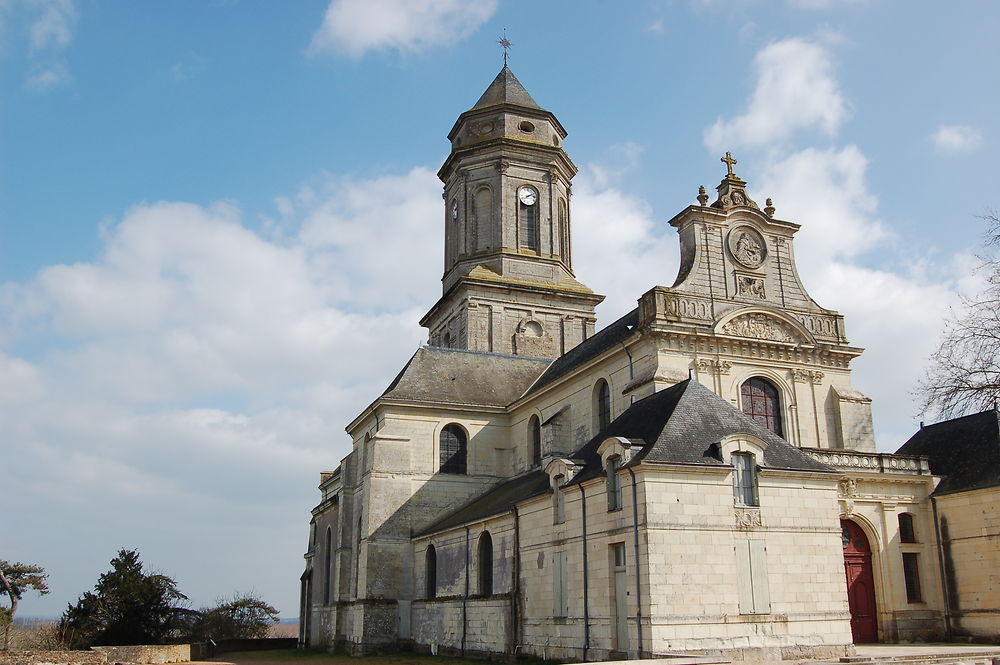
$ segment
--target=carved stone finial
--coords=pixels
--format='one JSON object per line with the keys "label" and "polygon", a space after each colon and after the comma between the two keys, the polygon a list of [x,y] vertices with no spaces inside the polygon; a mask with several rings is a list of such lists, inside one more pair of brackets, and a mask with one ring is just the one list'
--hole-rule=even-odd
{"label": "carved stone finial", "polygon": [[732,158],[731,153],[727,151],[725,157],[719,160],[727,164],[727,177],[731,179],[734,178],[733,165],[738,163],[736,159]]}
{"label": "carved stone finial", "polygon": [[776,210],[774,206],[771,198],[767,198],[765,202],[765,206],[764,211],[769,217],[773,217]]}
{"label": "carved stone finial", "polygon": [[701,185],[699,188],[697,199],[701,206],[706,206],[708,202],[709,198],[705,186]]}

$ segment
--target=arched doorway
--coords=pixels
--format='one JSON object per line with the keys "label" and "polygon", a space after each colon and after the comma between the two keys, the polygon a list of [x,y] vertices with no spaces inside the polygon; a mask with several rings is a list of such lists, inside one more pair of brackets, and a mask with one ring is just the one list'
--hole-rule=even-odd
{"label": "arched doorway", "polygon": [[855,643],[872,643],[878,641],[877,618],[871,548],[867,537],[861,528],[851,520],[841,520],[844,561],[851,621],[852,636]]}

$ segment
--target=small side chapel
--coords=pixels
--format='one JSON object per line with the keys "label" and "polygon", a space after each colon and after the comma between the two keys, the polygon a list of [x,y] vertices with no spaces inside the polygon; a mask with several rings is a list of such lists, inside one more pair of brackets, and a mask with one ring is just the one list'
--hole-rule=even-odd
{"label": "small side chapel", "polygon": [[[875,450],[870,402],[851,382],[851,362],[863,352],[848,341],[843,316],[811,299],[795,270],[794,237],[800,225],[779,219],[769,198],[763,208],[751,199],[730,155],[714,197],[704,190],[669,222],[678,231],[681,261],[673,286],[652,286],[627,315],[597,331],[595,307],[604,299],[579,281],[573,271],[571,181],[578,170],[562,146],[568,133],[552,113],[539,106],[506,65],[476,103],[460,116],[449,134],[452,150],[438,174],[444,184],[444,269],[442,295],[421,320],[430,337],[380,395],[346,427],[354,447],[334,471],[322,473],[301,583],[300,644],[356,653],[409,646],[436,653],[528,655],[569,660],[604,660],[689,652],[738,658],[843,656],[860,642],[939,639],[963,633],[961,614],[941,567],[941,535],[930,503],[939,481],[927,452],[888,455]],[[1000,633],[986,606],[972,632]]]}

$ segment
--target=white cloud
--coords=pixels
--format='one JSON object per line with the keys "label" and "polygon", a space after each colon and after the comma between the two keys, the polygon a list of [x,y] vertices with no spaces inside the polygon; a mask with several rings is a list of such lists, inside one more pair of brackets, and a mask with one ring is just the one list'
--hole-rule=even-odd
{"label": "white cloud", "polygon": [[30,0],[29,6],[38,13],[37,17],[29,27],[30,47],[32,52],[36,53],[47,49],[60,50],[65,48],[71,43],[75,26],[78,16],[73,0]]}
{"label": "white cloud", "polygon": [[868,161],[857,146],[850,145],[840,149],[822,149],[810,148],[791,154],[765,167],[757,182],[752,183],[754,191],[762,193],[760,198],[771,197],[778,209],[777,216],[784,219],[802,220],[805,224],[796,246],[801,262],[810,265],[821,265],[835,259],[850,259],[871,249],[887,237],[888,233],[884,225],[875,215],[878,199],[867,190],[866,175]]}
{"label": "white cloud", "polygon": [[957,153],[974,151],[982,145],[982,135],[980,131],[972,127],[964,125],[939,125],[930,138],[933,143],[938,150],[945,153]]}
{"label": "white cloud", "polygon": [[[802,224],[795,243],[796,264],[805,287],[819,305],[837,310],[844,315],[849,342],[866,348],[864,355],[853,363],[853,385],[873,398],[874,421],[880,449],[894,450],[914,431],[911,391],[922,371],[925,360],[936,344],[944,316],[969,278],[970,262],[964,256],[946,257],[918,253],[914,248],[903,245],[877,213],[877,198],[868,191],[866,176],[867,160],[858,147],[853,145],[838,149],[807,149],[788,155],[764,168],[756,191],[773,197],[778,217]],[[866,253],[877,251],[882,258],[879,268],[865,265]]]}
{"label": "white cloud", "polygon": [[33,19],[28,26],[30,71],[25,80],[25,87],[30,90],[43,91],[61,85],[71,79],[62,53],[72,42],[78,17],[78,13],[73,0],[27,0],[26,4]]}
{"label": "white cloud", "polygon": [[314,34],[310,49],[313,53],[322,52],[342,53],[357,58],[372,50],[393,49],[405,53],[421,52],[433,47],[452,44],[465,38],[477,29],[494,14],[497,4],[496,0],[469,2],[462,0],[332,0],[326,11],[321,27]]}
{"label": "white cloud", "polygon": [[757,53],[754,62],[756,83],[747,108],[743,114],[727,121],[720,117],[704,134],[704,144],[714,151],[733,149],[743,146],[766,146],[785,141],[798,130],[817,129],[830,136],[834,135],[849,114],[848,107],[834,74],[834,63],[829,49],[819,43],[796,37],[772,43]]}
{"label": "white cloud", "polygon": [[[138,546],[174,573],[169,557],[177,548],[161,534],[199,534],[200,561],[226,561],[236,541],[242,554],[239,564],[193,569],[184,590],[196,590],[195,602],[206,602],[254,578],[253,571],[294,564],[304,545],[303,507],[313,502],[317,472],[334,467],[349,448],[343,425],[382,391],[425,335],[416,322],[435,297],[441,270],[440,184],[428,169],[363,182],[327,177],[282,204],[283,224],[296,231],[284,239],[270,240],[248,228],[239,209],[228,202],[206,207],[188,203],[162,202],[135,206],[105,230],[103,253],[92,261],[46,267],[26,284],[5,284],[0,292],[0,429],[4,430],[5,464],[24,471],[7,480],[14,498],[9,528],[27,534],[29,515],[49,515],[53,531],[80,544],[73,552],[99,569],[118,546]],[[296,612],[291,572],[262,593],[290,616]],[[259,545],[263,528],[269,545]],[[63,497],[78,497],[69,507]],[[85,589],[67,590],[68,598]]]}

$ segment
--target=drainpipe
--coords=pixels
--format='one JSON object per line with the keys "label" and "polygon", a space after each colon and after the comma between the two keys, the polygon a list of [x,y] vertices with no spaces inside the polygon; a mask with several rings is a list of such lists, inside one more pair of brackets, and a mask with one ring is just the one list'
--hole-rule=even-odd
{"label": "drainpipe", "polygon": [[952,622],[951,609],[952,605],[951,590],[948,583],[947,575],[945,566],[944,547],[940,526],[936,497],[932,495],[931,499],[937,544],[939,564],[942,588],[944,595],[944,615],[945,617],[946,641],[952,641]]}
{"label": "drainpipe", "polygon": [[[634,378],[633,359],[632,355],[627,347],[624,342],[620,342],[624,350],[628,357],[629,361],[629,381],[630,385]],[[634,394],[630,394],[630,405],[635,403],[635,399]]]}
{"label": "drainpipe", "polygon": [[470,588],[469,570],[470,566],[470,554],[469,550],[470,538],[470,529],[467,525],[465,528],[466,535],[465,544],[465,590],[462,601],[462,625],[461,654],[464,658],[465,653],[467,633],[467,604]]}
{"label": "drainpipe", "polygon": [[510,618],[511,644],[509,652],[514,657],[520,643],[519,638],[520,634],[519,619],[520,585],[520,551],[519,528],[519,514],[516,505],[512,505],[512,510],[514,526],[514,547],[510,602]]}
{"label": "drainpipe", "polygon": [[589,582],[588,559],[587,524],[586,497],[582,482],[579,486],[581,495],[582,523],[582,543],[583,565],[583,604],[584,626],[584,639],[583,656],[582,660],[586,663],[590,646],[589,605]]}
{"label": "drainpipe", "polygon": [[628,469],[632,480],[633,522],[635,561],[636,596],[637,614],[637,630],[638,652],[639,658],[642,658],[643,635],[642,618],[640,564],[638,516],[637,486],[635,472],[631,466]]}

